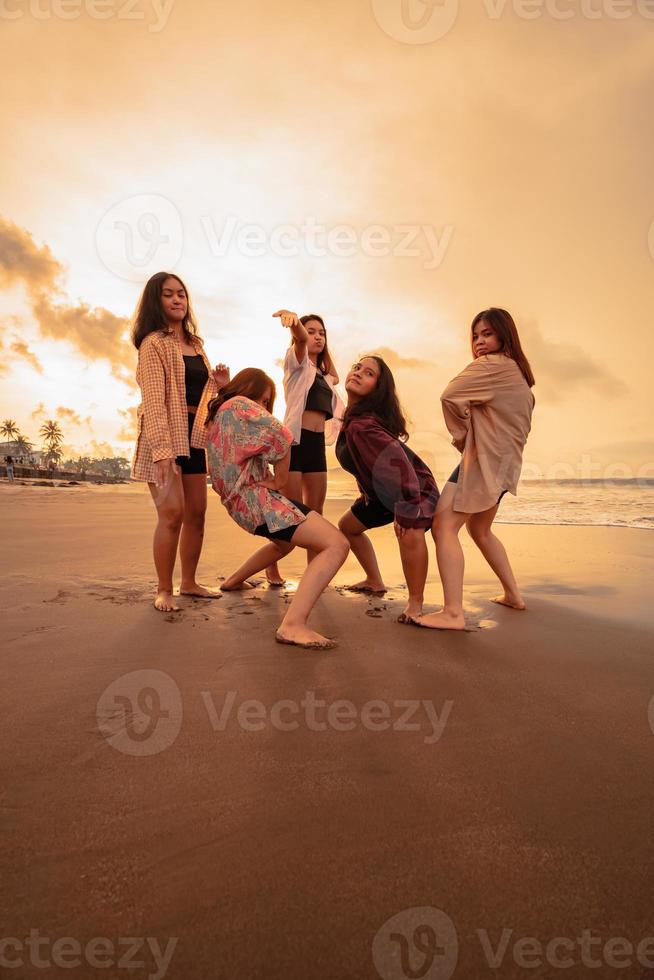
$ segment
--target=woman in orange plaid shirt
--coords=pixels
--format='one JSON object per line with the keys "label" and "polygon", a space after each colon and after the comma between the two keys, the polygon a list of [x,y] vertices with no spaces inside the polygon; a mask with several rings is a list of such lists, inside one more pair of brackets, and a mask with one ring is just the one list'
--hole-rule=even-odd
{"label": "woman in orange plaid shirt", "polygon": [[131,476],[136,480],[147,481],[158,515],[153,545],[158,584],[154,605],[159,611],[176,611],[180,609],[173,596],[173,572],[179,544],[182,578],[179,594],[210,599],[219,595],[198,584],[195,577],[202,546],[207,498],[206,434],[205,423],[208,402],[229,379],[229,369],[221,363],[213,371],[199,338],[186,287],[176,275],[160,271],[147,282],[137,308],[131,336],[138,351],[137,381],[143,398],[138,410],[138,433]]}

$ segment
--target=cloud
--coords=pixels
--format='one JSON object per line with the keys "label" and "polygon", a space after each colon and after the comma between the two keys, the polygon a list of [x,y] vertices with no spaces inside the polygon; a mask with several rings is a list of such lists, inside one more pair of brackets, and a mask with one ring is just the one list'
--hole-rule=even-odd
{"label": "cloud", "polygon": [[24,284],[31,296],[36,297],[44,290],[56,286],[63,272],[63,268],[53,255],[47,246],[38,247],[30,234],[26,231],[0,217],[0,285],[6,288],[20,283]]}
{"label": "cloud", "polygon": [[628,386],[607,368],[592,359],[584,348],[575,344],[555,342],[543,336],[537,323],[527,322],[521,326],[522,341],[536,379],[536,397],[546,402],[557,402],[586,389],[610,398],[614,398],[627,394]]}
{"label": "cloud", "polygon": [[123,417],[126,421],[118,433],[116,440],[126,442],[134,442],[137,434],[137,409],[135,406],[125,409],[118,409],[119,415]]}
{"label": "cloud", "polygon": [[36,408],[31,414],[31,419],[37,419],[43,417],[47,414],[46,409],[44,403],[40,402]]}
{"label": "cloud", "polygon": [[90,415],[83,418],[73,409],[65,406],[58,406],[56,410],[56,417],[61,420],[72,424],[78,426],[86,425],[92,432],[92,418]]}
{"label": "cloud", "polygon": [[15,339],[10,346],[11,351],[28,362],[38,373],[43,374],[43,368],[35,353],[31,350],[25,342],[18,339]]}
{"label": "cloud", "polygon": [[431,366],[431,362],[424,359],[405,357],[392,349],[387,347],[380,347],[374,349],[373,353],[378,354],[386,363],[391,370],[396,370],[406,368],[412,368],[423,369]]}
{"label": "cloud", "polygon": [[[0,285],[6,288],[22,284],[26,290],[42,336],[70,342],[80,353],[91,361],[104,360],[108,362],[114,376],[134,389],[134,351],[126,335],[128,328],[128,320],[101,307],[91,307],[83,302],[72,304],[68,302],[61,286],[64,269],[46,245],[39,246],[27,231],[0,217]],[[21,355],[30,360],[30,353],[20,351]]]}

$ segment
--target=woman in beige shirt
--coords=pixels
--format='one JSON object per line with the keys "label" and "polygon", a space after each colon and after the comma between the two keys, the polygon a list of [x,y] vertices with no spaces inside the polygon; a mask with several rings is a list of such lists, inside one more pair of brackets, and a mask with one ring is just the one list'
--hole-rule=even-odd
{"label": "woman in beige shirt", "polygon": [[437,508],[432,531],[436,543],[437,559],[444,592],[444,607],[442,612],[420,617],[414,621],[425,628],[464,630],[463,597],[464,558],[458,535],[464,523],[470,535],[501,582],[504,592],[492,601],[520,610],[526,609],[504,547],[491,530],[502,496],[508,491],[515,495],[522,465],[522,454],[530,429],[534,398],[532,390],[534,379],[529,363],[522,349],[514,320],[506,310],[492,308],[479,313],[473,321],[471,330],[472,362],[450,382],[441,397],[444,417],[454,445],[462,454],[461,462],[443,488]]}

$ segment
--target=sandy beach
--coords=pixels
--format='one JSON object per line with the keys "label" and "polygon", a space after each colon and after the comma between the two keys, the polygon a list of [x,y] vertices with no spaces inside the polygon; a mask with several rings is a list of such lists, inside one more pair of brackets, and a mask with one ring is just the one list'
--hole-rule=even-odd
{"label": "sandy beach", "polygon": [[[358,576],[351,557],[313,614],[316,628],[340,641],[328,654],[275,645],[274,629],[290,596],[265,587],[211,601],[185,600],[180,614],[160,615],[151,607],[153,507],[144,486],[22,487],[1,485],[2,511],[3,684],[0,699],[2,759],[2,936],[15,938],[13,976],[126,976],[127,937],[142,937],[132,975],[190,980],[301,980],[520,977],[557,977],[567,956],[569,977],[615,977],[654,977],[654,924],[651,917],[654,710],[652,583],[654,534],[636,529],[511,525],[499,528],[526,596],[529,612],[519,614],[488,602],[498,587],[477,551],[466,541],[468,631],[447,635],[396,624],[403,600],[401,567],[391,528],[373,533],[390,593],[381,600],[343,594],[339,587]],[[211,496],[199,581],[213,586],[257,546]],[[441,598],[432,546],[427,608],[435,608]],[[32,929],[49,940],[40,949],[47,973],[24,944]],[[305,558],[299,551],[282,564],[291,589]],[[83,966],[71,970],[56,942],[66,936]],[[330,501],[326,515],[335,520],[345,507]],[[103,958],[88,943],[104,937]]]}

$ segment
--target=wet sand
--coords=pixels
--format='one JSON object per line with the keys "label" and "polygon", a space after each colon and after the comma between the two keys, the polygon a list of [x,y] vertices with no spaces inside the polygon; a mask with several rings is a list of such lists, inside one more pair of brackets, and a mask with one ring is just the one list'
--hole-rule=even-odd
{"label": "wet sand", "polygon": [[[491,572],[468,543],[467,633],[442,635],[396,624],[403,600],[400,566],[391,529],[374,533],[390,593],[382,600],[342,594],[338,586],[357,577],[351,558],[315,612],[315,627],[340,641],[328,654],[275,645],[273,633],[290,595],[264,587],[208,602],[185,600],[182,614],[164,616],[151,609],[151,502],[142,487],[12,488],[2,485],[3,684],[0,696],[2,865],[1,936],[23,940],[39,929],[48,970],[33,964],[26,946],[6,954],[23,965],[0,973],[20,977],[125,977],[129,937],[149,938],[173,953],[166,971],[148,945],[133,954],[135,977],[292,980],[519,977],[559,976],[551,957],[573,958],[568,977],[613,977],[619,962],[632,961],[618,975],[636,978],[654,975],[654,943],[631,956],[604,944],[619,936],[637,945],[654,933],[651,911],[654,725],[651,591],[654,535],[642,530],[504,525],[500,529],[531,608],[519,614],[486,601],[497,591]],[[200,580],[210,586],[256,546],[211,498]],[[53,945],[68,936],[82,949],[80,966],[57,966]],[[100,969],[84,944],[103,936],[107,968]],[[436,605],[440,596],[433,555],[428,600]],[[304,559],[292,555],[282,566],[291,578],[300,573]],[[539,958],[519,943],[534,936],[545,950]],[[488,960],[503,938],[507,941],[494,970]],[[603,942],[583,950],[584,929]],[[342,513],[343,503],[330,502],[328,517]],[[558,936],[566,946],[544,948]]]}

